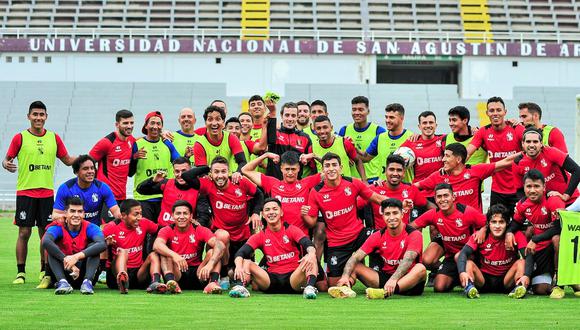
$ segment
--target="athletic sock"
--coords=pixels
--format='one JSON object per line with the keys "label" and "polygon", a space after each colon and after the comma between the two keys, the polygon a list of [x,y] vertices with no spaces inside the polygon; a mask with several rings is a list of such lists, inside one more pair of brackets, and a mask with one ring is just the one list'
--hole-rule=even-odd
{"label": "athletic sock", "polygon": [[313,275],[309,275],[307,278],[307,286],[315,286],[317,277]]}
{"label": "athletic sock", "polygon": [[17,264],[18,273],[25,273],[25,264]]}
{"label": "athletic sock", "polygon": [[227,277],[228,275],[228,268],[226,267],[222,267],[220,271],[220,277]]}
{"label": "athletic sock", "polygon": [[217,282],[219,279],[219,273],[217,272],[211,272],[210,275],[210,282]]}
{"label": "athletic sock", "polygon": [[169,273],[165,274],[165,280],[168,282],[176,279],[175,278],[175,277],[173,273]]}
{"label": "athletic sock", "polygon": [[234,287],[238,285],[243,286],[243,283],[239,280],[237,279],[233,281],[231,286]]}
{"label": "athletic sock", "polygon": [[153,281],[151,282],[160,282],[161,276],[159,273],[154,273],[153,276]]}

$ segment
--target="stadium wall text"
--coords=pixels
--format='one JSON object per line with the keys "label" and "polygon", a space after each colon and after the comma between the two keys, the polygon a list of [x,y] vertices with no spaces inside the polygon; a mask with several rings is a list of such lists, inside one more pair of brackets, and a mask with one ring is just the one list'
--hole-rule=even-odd
{"label": "stadium wall text", "polygon": [[30,39],[0,39],[0,52],[34,52],[75,53],[188,53],[209,54],[213,53],[226,54],[309,54],[332,55],[413,55],[487,56],[522,57],[547,57],[576,58],[580,57],[580,43],[473,43],[455,42],[369,41],[343,40],[251,40],[229,39],[103,39],[32,38]]}

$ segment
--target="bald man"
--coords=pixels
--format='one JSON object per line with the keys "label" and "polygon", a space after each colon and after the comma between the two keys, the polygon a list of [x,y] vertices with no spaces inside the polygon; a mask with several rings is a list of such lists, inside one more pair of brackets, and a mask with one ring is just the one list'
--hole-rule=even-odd
{"label": "bald man", "polygon": [[[193,148],[197,135],[194,130],[194,126],[196,122],[196,118],[194,113],[192,109],[187,107],[180,110],[178,120],[181,129],[175,132],[164,131],[162,135],[164,139],[169,139],[174,145],[176,149],[181,156],[185,156],[186,153],[193,154]],[[193,162],[193,157],[191,157],[191,161]],[[187,152],[190,148],[191,152]]]}

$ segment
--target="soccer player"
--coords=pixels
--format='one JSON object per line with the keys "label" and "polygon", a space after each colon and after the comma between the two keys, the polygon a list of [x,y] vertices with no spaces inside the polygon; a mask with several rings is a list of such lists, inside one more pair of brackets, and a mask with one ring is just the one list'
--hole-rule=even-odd
{"label": "soccer player", "polygon": [[[383,180],[387,178],[384,177],[386,162],[386,158],[403,144],[413,133],[403,128],[405,110],[402,104],[394,103],[386,106],[385,111],[385,116],[387,131],[376,136],[371,143],[362,156],[363,162],[371,162],[375,166],[380,169],[378,172],[379,177],[368,177],[369,181],[375,181],[379,178]],[[411,182],[413,177],[407,172],[405,179],[406,182]]]}
{"label": "soccer player", "polygon": [[[228,161],[219,155],[212,162],[210,167],[204,166],[194,168],[182,174],[182,178],[194,189],[208,196],[213,213],[211,228],[219,240],[223,242],[227,249],[222,258],[222,264],[220,285],[224,289],[229,289],[229,272],[234,266],[234,254],[247,240],[250,236],[249,223],[254,230],[258,230],[262,225],[259,215],[262,207],[263,199],[263,193],[246,178],[240,179],[238,183],[234,183],[229,177],[229,168]],[[248,202],[253,196],[253,210],[248,210]],[[209,178],[198,178],[209,172]]]}
{"label": "soccer player", "polygon": [[302,125],[302,131],[309,135],[311,142],[315,142],[317,138],[316,132],[314,128],[314,122],[317,117],[322,116],[328,116],[328,112],[326,103],[321,100],[316,100],[311,103],[309,112],[310,116],[309,120],[306,125]]}
{"label": "soccer player", "polygon": [[[225,118],[225,113],[223,109],[213,106],[209,106],[205,110],[203,115],[207,129],[207,133],[197,139],[194,148],[194,152],[195,166],[201,166],[211,164],[214,158],[219,156],[223,157],[227,160],[234,159],[238,166],[238,169],[230,169],[239,171],[247,162],[242,147],[238,138],[234,135],[223,131]],[[233,174],[236,180],[240,178],[241,174],[237,172]]]}
{"label": "soccer player", "polygon": [[[39,237],[44,235],[46,226],[51,220],[54,193],[53,187],[55,164],[56,158],[60,159],[65,165],[70,166],[75,158],[69,155],[65,145],[57,134],[44,128],[48,116],[45,104],[40,101],[35,101],[30,104],[27,117],[30,122],[30,128],[14,135],[2,164],[3,168],[12,173],[18,171],[16,198],[16,210],[14,223],[18,227],[18,237],[16,243],[16,258],[18,274],[12,284],[25,284],[26,272],[25,268],[28,251],[28,242],[31,235],[33,226],[37,226]],[[45,260],[42,245],[40,254],[41,268],[40,279],[44,278],[44,270]],[[18,165],[14,164],[14,158],[18,158]]]}
{"label": "soccer player", "polygon": [[446,146],[443,158],[443,168],[433,173],[423,180],[413,184],[421,190],[433,190],[438,184],[443,182],[448,183],[453,186],[454,195],[458,203],[471,206],[482,212],[481,184],[484,180],[492,175],[496,172],[501,171],[511,166],[513,160],[516,156],[515,154],[494,163],[488,164],[465,165],[467,153],[466,149],[461,143],[454,143]]}
{"label": "soccer player", "polygon": [[[368,97],[362,96],[356,96],[351,101],[351,115],[353,119],[353,123],[344,126],[339,130],[338,135],[344,137],[348,137],[351,139],[358,151],[364,152],[369,146],[374,138],[380,134],[386,132],[385,129],[372,122],[367,121],[370,113]],[[364,163],[365,173],[367,177],[378,177],[380,174],[381,167],[375,166],[374,162]],[[354,166],[352,166],[351,171],[353,177],[360,178],[358,172]]]}
{"label": "soccer player", "polygon": [[[487,109],[486,113],[492,123],[479,129],[475,135],[467,148],[467,160],[479,147],[483,147],[488,151],[490,163],[494,163],[502,160],[521,151],[521,141],[524,128],[520,125],[513,127],[504,120],[507,113],[503,99],[500,97],[492,97],[487,100]],[[512,211],[517,201],[516,188],[512,181],[512,172],[511,168],[507,168],[502,171],[495,172],[492,176],[492,182],[490,200],[490,206],[500,203]]]}
{"label": "soccer player", "polygon": [[107,245],[111,247],[109,257],[112,257],[111,269],[107,270],[107,286],[112,289],[119,289],[121,294],[127,294],[129,288],[147,289],[148,293],[164,293],[167,289],[166,284],[160,283],[161,273],[159,256],[154,252],[149,253],[144,259],[143,255],[144,245],[147,234],[152,235],[157,233],[158,225],[148,219],[142,217],[142,209],[139,201],[132,199],[127,199],[120,205],[121,215],[120,219],[108,223],[103,230]]}
{"label": "soccer player", "polygon": [[535,169],[531,169],[523,177],[525,197],[517,203],[513,219],[506,235],[506,244],[507,248],[513,248],[515,240],[515,233],[523,229],[525,220],[529,221],[533,227],[533,235],[526,247],[526,254],[532,254],[535,265],[532,280],[532,289],[534,294],[543,295],[550,294],[550,298],[562,299],[565,294],[563,288],[558,286],[551,287],[552,279],[557,273],[559,241],[561,228],[559,219],[557,217],[557,210],[566,208],[563,201],[558,196],[546,197],[545,179],[541,172]]}
{"label": "soccer player", "polygon": [[468,298],[474,298],[479,297],[479,292],[486,293],[506,293],[510,292],[509,297],[519,299],[525,297],[533,269],[533,256],[525,253],[527,241],[523,233],[519,231],[515,233],[515,249],[506,249],[505,238],[510,219],[510,213],[504,205],[497,204],[490,207],[487,213],[487,231],[483,242],[478,244],[472,235],[459,254],[457,260],[457,265],[461,284]]}
{"label": "soccer player", "polygon": [[102,230],[96,225],[84,220],[83,201],[78,197],[67,198],[65,219],[63,223],[55,223],[47,228],[46,232],[42,239],[42,244],[47,252],[47,258],[56,282],[55,294],[71,294],[74,288],[80,288],[81,294],[94,294],[93,285],[99,262],[99,254],[107,249]]}
{"label": "soccer player", "polygon": [[193,206],[193,213],[198,222],[203,223],[209,223],[210,215],[209,205],[205,201],[205,204],[200,203],[199,195],[199,191],[190,187],[182,178],[183,173],[191,169],[191,165],[187,159],[183,157],[179,157],[173,161],[173,172],[176,178],[167,179],[165,172],[157,172],[155,176],[144,181],[137,186],[137,191],[143,195],[155,195],[162,194],[161,207],[159,216],[157,220],[158,225],[164,227],[174,223],[172,216],[172,208],[176,201],[181,200],[185,200]]}
{"label": "soccer player", "polygon": [[554,147],[545,146],[542,142],[543,140],[542,132],[535,128],[530,127],[524,131],[522,144],[523,153],[516,157],[512,166],[513,177],[514,183],[518,191],[518,196],[523,198],[523,177],[528,170],[533,169],[537,169],[542,173],[546,181],[546,190],[549,196],[557,195],[565,202],[567,206],[572,204],[576,200],[579,195],[577,187],[580,182],[580,168],[576,162],[567,154]]}
{"label": "soccer player", "polygon": [[131,162],[129,176],[134,176],[134,198],[141,202],[143,217],[156,221],[159,215],[162,195],[153,195],[145,196],[140,194],[136,189],[140,183],[156,175],[157,171],[162,171],[166,173],[168,178],[173,178],[173,169],[170,163],[180,156],[172,143],[168,140],[162,140],[161,135],[163,124],[163,115],[158,111],[153,111],[146,114],[145,123],[141,132],[147,136],[137,140],[133,147],[133,154]]}
{"label": "soccer player", "polygon": [[[282,222],[281,218],[283,214],[281,202],[273,197],[265,200],[262,213],[267,225],[265,229],[251,236],[245,244],[235,254],[235,279],[243,283],[247,283],[251,280],[259,290],[268,293],[294,293],[302,291],[305,299],[315,299],[317,291],[315,284],[317,276],[318,264],[314,247],[312,242],[299,228]],[[266,263],[266,269],[262,269],[259,265],[250,260],[252,253],[258,249],[262,250]],[[235,285],[230,292],[230,297],[250,297],[249,291],[242,285]],[[299,244],[307,254],[301,258]]]}
{"label": "soccer player", "polygon": [[[177,200],[172,207],[172,217],[175,223],[161,229],[154,243],[154,250],[161,256],[161,265],[169,293],[181,293],[182,289],[192,290],[202,288],[202,282],[208,282],[203,291],[208,294],[215,293],[221,293],[221,289],[218,283],[221,264],[220,261],[226,246],[220,241],[214,235],[208,228],[193,223],[193,205],[184,200]],[[205,244],[210,248],[202,260]]]}
{"label": "soccer player", "polygon": [[334,286],[342,274],[344,266],[350,255],[360,247],[373,231],[364,227],[362,221],[357,218],[356,200],[359,196],[374,203],[379,204],[385,197],[372,192],[363,182],[357,179],[342,176],[343,165],[341,165],[341,157],[329,151],[322,158],[322,172],[325,180],[310,191],[307,207],[303,208],[302,216],[307,223],[316,223],[319,212],[322,213],[322,220],[326,226],[316,228],[319,233],[315,233],[315,237],[322,238],[326,237],[327,241],[326,257],[328,268],[328,286]]}
{"label": "soccer player", "polygon": [[[280,128],[276,130],[277,122],[275,107],[270,108],[267,129],[267,139],[268,151],[280,155],[288,151],[293,151],[299,154],[312,153],[312,143],[307,134],[296,129],[296,122],[298,109],[295,103],[290,102],[284,104],[280,112],[282,120]],[[282,179],[282,173],[279,164],[274,163],[270,158],[267,164],[266,174],[278,179]],[[314,163],[311,163],[313,168]]]}
{"label": "soccer player", "polygon": [[305,129],[309,127],[310,123],[310,105],[308,102],[304,101],[299,101],[295,104],[297,104],[298,111],[297,122],[297,129],[304,131]]}
{"label": "soccer player", "polygon": [[[102,182],[108,185],[113,193],[118,206],[126,198],[126,192],[127,180],[129,173],[133,145],[135,144],[135,139],[132,135],[134,124],[134,117],[132,112],[128,110],[119,110],[115,116],[115,131],[109,134],[97,142],[89,152],[89,154],[98,164],[97,179]],[[109,210],[105,202],[100,216],[107,222],[114,220],[113,214],[109,214]]]}
{"label": "soccer player", "polygon": [[[445,145],[449,145],[455,143],[459,143],[463,145],[467,148],[474,136],[474,131],[469,124],[470,118],[470,112],[465,106],[457,106],[450,109],[448,113],[449,121],[449,126],[452,133],[445,135]],[[466,165],[474,165],[488,162],[487,161],[487,152],[481,147],[476,150],[466,162]]]}
{"label": "soccer player", "polygon": [[85,220],[90,222],[98,226],[101,224],[101,212],[105,204],[115,218],[120,218],[120,212],[113,193],[107,184],[99,180],[95,179],[95,161],[90,155],[79,155],[72,164],[73,172],[77,177],[71,179],[60,185],[56,195],[52,215],[53,220],[61,222],[64,220],[67,200],[72,197],[80,197],[83,202]]}
{"label": "soccer player", "polygon": [[[248,111],[251,115],[253,119],[254,124],[250,132],[251,140],[259,140],[263,133],[263,122],[266,115],[266,110],[267,104],[260,95],[253,95],[248,101],[249,108]],[[270,105],[274,103],[270,103]]]}
{"label": "soccer player", "polygon": [[[445,148],[444,136],[435,134],[437,126],[436,117],[434,113],[430,111],[423,111],[418,117],[419,122],[418,127],[421,133],[417,139],[413,141],[409,139],[400,146],[408,147],[412,150],[416,158],[413,167],[414,177],[413,182],[417,182],[424,179],[434,172],[440,169],[443,164],[442,160]],[[430,198],[434,195],[430,192],[426,195]]]}
{"label": "soccer player", "polygon": [[[242,126],[240,121],[238,117],[231,117],[226,121],[225,126],[225,130],[239,139],[242,148],[245,156],[248,161],[253,158],[254,155],[258,155],[265,151],[267,147],[266,141],[262,138],[258,141],[254,141],[248,138],[244,139],[241,135],[242,131]],[[230,167],[234,168],[238,165],[233,157],[230,161]],[[244,118],[251,118],[250,114],[244,113],[245,114]]]}
{"label": "soccer player", "polygon": [[538,104],[531,102],[521,103],[518,106],[520,120],[525,127],[534,127],[542,132],[543,137],[542,142],[543,145],[553,147],[558,149],[564,153],[568,153],[568,149],[562,131],[556,127],[541,123],[542,110]]}
{"label": "soccer player", "polygon": [[179,113],[178,122],[181,129],[177,131],[173,134],[173,139],[171,140],[180,156],[193,155],[193,149],[197,135],[194,130],[196,119],[194,112],[191,108],[183,108]]}
{"label": "soccer player", "polygon": [[[321,158],[328,153],[333,153],[337,155],[341,158],[341,163],[344,165],[341,173],[348,177],[353,177],[350,164],[356,164],[356,168],[362,180],[366,182],[366,175],[363,163],[358,154],[356,148],[350,139],[347,139],[340,136],[336,136],[333,132],[334,129],[330,120],[327,116],[319,116],[314,121],[314,126],[318,136],[318,140],[313,143],[312,149],[312,153],[302,156],[304,162],[314,158]],[[317,163],[318,172],[322,172],[322,168],[321,161]]]}
{"label": "soccer player", "polygon": [[[313,227],[316,223],[306,223],[301,216],[301,207],[307,203],[310,190],[321,182],[321,175],[317,174],[300,180],[298,174],[300,168],[299,157],[297,153],[293,151],[287,151],[280,156],[270,152],[264,154],[245,165],[242,169],[242,173],[258,186],[262,188],[267,195],[281,201],[282,208],[283,212],[282,217],[282,221],[297,227],[301,229],[304,233],[308,235],[309,228]],[[269,159],[276,163],[280,163],[280,167],[282,174],[282,180],[260,173],[256,171],[257,166],[265,159]]]}
{"label": "soccer player", "polygon": [[[485,233],[486,217],[479,211],[472,207],[457,203],[453,193],[452,185],[445,183],[441,183],[435,187],[435,201],[438,208],[429,210],[414,221],[411,226],[420,230],[429,225],[434,225],[440,234],[440,239],[433,240],[423,252],[423,264],[432,271],[437,271],[434,280],[434,292],[445,292],[449,291],[459,284],[459,276],[456,262],[454,258],[467,242],[472,234],[477,231],[475,242],[482,243]],[[444,255],[445,259],[440,263],[439,259]]]}
{"label": "soccer player", "polygon": [[[217,100],[213,100],[210,104],[210,106],[215,106],[219,108],[223,109],[225,115],[223,116],[226,117],[227,115],[227,107],[226,103],[222,100],[216,99]],[[200,127],[194,131],[195,134],[199,136],[202,136],[206,134],[207,133],[207,129],[204,125],[203,127]]]}
{"label": "soccer player", "polygon": [[[334,297],[342,297],[344,290],[341,286],[350,287],[357,277],[367,288],[378,288],[379,290],[367,290],[367,298],[385,298],[394,294],[409,295],[421,295],[424,291],[426,275],[426,269],[421,260],[423,241],[421,232],[403,222],[403,204],[398,199],[390,198],[382,201],[380,206],[384,228],[372,234],[358,250],[348,259],[341,277],[337,283],[338,288],[329,288],[329,294]],[[384,262],[382,268],[378,271],[364,265],[364,258],[371,253],[378,253]]]}
{"label": "soccer player", "polygon": [[[407,225],[410,221],[410,210],[414,207],[419,207],[429,209],[435,208],[435,205],[427,200],[424,194],[418,190],[415,186],[402,182],[405,170],[405,161],[400,155],[390,155],[387,157],[386,176],[386,180],[368,187],[379,195],[397,199],[403,202],[404,207],[402,211],[403,215],[402,222]],[[361,198],[357,198],[357,205],[359,209],[368,205],[371,205],[374,222],[371,227],[376,230],[383,230],[386,226],[380,206]]]}
{"label": "soccer player", "polygon": [[252,140],[251,135],[251,130],[253,126],[253,118],[250,113],[246,112],[242,112],[237,117],[239,121],[240,125],[240,135],[239,137],[240,141]]}

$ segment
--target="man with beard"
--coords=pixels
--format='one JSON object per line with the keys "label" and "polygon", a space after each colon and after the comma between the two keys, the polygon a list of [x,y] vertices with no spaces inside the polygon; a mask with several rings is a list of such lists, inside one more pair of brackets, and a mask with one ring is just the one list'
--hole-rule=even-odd
{"label": "man with beard", "polygon": [[[339,130],[338,135],[350,138],[359,152],[365,151],[369,146],[374,138],[380,134],[385,132],[385,129],[374,123],[368,121],[368,117],[370,113],[369,102],[368,98],[364,96],[356,96],[351,101],[351,115],[353,119],[353,123],[343,127]],[[375,166],[373,162],[364,163],[365,173],[368,178],[378,177],[380,174],[381,167]],[[361,178],[355,167],[350,167],[354,177]]]}
{"label": "man with beard", "polygon": [[137,190],[139,184],[149,178],[155,176],[158,171],[166,172],[168,178],[173,178],[173,169],[170,163],[180,156],[172,143],[168,140],[162,140],[161,135],[163,124],[163,115],[158,111],[153,111],[147,114],[142,131],[145,137],[138,139],[133,146],[133,151],[129,176],[134,176],[134,198],[141,203],[143,217],[156,221],[159,216],[162,194],[145,196],[140,194]]}
{"label": "man with beard", "polygon": [[558,149],[564,153],[568,153],[568,149],[562,131],[556,127],[541,123],[542,115],[542,110],[538,104],[531,102],[521,103],[518,106],[521,123],[526,127],[533,127],[541,131],[543,136],[542,143],[543,145],[553,147]]}
{"label": "man with beard", "polygon": [[[256,141],[259,140],[263,133],[263,124],[266,113],[266,108],[267,104],[260,95],[253,95],[248,101],[249,108],[248,111],[251,115],[253,119],[253,126],[250,132],[251,139]],[[269,105],[273,104],[270,100]]]}
{"label": "man with beard", "polygon": [[531,169],[536,169],[540,171],[546,180],[546,190],[549,196],[558,196],[564,201],[567,206],[571,205],[577,198],[579,194],[577,187],[580,182],[580,169],[577,163],[567,154],[554,147],[545,146],[542,142],[543,139],[542,132],[536,128],[530,127],[524,131],[522,143],[523,153],[515,158],[512,168],[514,183],[518,191],[518,197],[522,198],[524,196],[523,187],[523,176]]}

